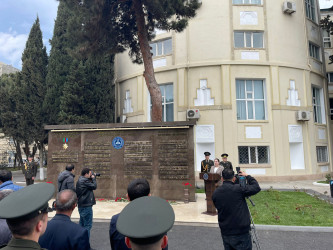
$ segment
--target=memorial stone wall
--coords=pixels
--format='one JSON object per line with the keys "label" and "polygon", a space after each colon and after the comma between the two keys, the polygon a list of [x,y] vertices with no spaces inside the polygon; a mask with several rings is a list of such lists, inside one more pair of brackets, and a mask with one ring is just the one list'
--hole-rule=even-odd
{"label": "memorial stone wall", "polygon": [[107,198],[126,197],[128,183],[135,178],[144,178],[149,181],[151,188],[151,194],[170,200],[184,200],[184,189],[188,188],[190,192],[189,201],[195,201],[194,154],[193,128],[194,122],[177,122],[173,123],[156,123],[122,124],[76,125],[49,125],[44,128],[49,131],[48,167],[47,180],[57,184],[57,175],[64,170],[66,165],[70,163],[75,164],[75,183],[81,172],[82,168],[87,167],[102,175],[96,179],[98,187],[94,196],[101,198]]}

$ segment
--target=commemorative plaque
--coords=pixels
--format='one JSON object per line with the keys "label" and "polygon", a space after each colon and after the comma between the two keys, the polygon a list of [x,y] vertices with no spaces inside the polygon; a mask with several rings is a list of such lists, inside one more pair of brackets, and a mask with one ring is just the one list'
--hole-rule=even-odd
{"label": "commemorative plaque", "polygon": [[149,123],[104,124],[83,125],[48,125],[44,128],[49,131],[47,180],[56,184],[58,174],[64,170],[67,164],[75,164],[75,183],[83,168],[87,167],[100,174],[97,178],[98,189],[94,192],[96,197],[103,198],[109,198],[124,197],[127,192],[127,187],[130,181],[136,178],[144,178],[149,181],[152,195],[161,197],[170,200],[184,200],[184,183],[190,183],[189,190],[189,201],[195,201],[194,153],[193,127],[196,122]]}

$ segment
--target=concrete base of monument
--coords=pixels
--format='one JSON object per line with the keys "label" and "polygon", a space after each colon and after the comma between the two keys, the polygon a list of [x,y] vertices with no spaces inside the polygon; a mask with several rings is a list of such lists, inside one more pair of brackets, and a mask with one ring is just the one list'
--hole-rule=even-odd
{"label": "concrete base of monument", "polygon": [[[175,213],[175,221],[187,223],[192,222],[196,222],[212,224],[217,224],[217,216],[208,215],[204,213],[207,209],[205,198],[205,194],[196,194],[196,202],[185,203],[182,201],[175,202],[173,201],[171,202],[169,201]],[[125,206],[130,203],[126,202],[102,201],[97,200],[96,203],[93,207],[93,216],[94,220],[110,220],[113,215],[120,213]],[[77,209],[75,209],[72,215],[72,219],[76,222],[79,218],[79,214]],[[48,214],[50,219],[56,214],[53,212]],[[52,204],[53,200],[48,203]]]}

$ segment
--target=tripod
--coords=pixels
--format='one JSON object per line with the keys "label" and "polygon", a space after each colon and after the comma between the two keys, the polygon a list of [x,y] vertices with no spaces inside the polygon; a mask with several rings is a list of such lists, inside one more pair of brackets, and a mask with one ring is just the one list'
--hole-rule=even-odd
{"label": "tripod", "polygon": [[[261,250],[261,249],[257,235],[254,222],[252,216],[252,215],[249,208],[248,204],[246,202],[250,216],[251,221],[252,225],[252,229],[254,230],[251,230],[253,242],[256,246],[257,249],[260,250]],[[251,197],[245,197],[251,202],[252,206],[255,206],[255,203],[249,198]]]}

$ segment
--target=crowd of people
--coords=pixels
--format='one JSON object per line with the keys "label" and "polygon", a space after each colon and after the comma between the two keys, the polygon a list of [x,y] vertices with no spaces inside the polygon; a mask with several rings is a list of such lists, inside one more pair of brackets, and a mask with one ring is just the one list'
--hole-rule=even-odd
{"label": "crowd of people", "polygon": [[[67,165],[65,170],[59,174],[58,178],[56,200],[50,209],[48,202],[55,194],[54,184],[44,183],[33,185],[34,175],[34,164],[28,162],[24,170],[28,175],[27,186],[23,188],[14,184],[11,171],[5,170],[0,170],[0,245],[6,245],[3,250],[20,249],[91,249],[89,237],[93,222],[93,213],[92,206],[96,204],[94,192],[97,188],[97,183],[95,175],[90,168],[83,168],[75,186],[74,183],[74,164]],[[109,229],[109,236],[111,248],[116,250],[139,249],[151,250],[160,249],[168,249],[168,239],[167,232],[172,228],[175,218],[174,210],[167,201],[158,197],[151,196],[149,182],[145,179],[134,179],[129,184],[127,190],[127,198],[130,202],[120,213],[112,216]],[[222,154],[222,162],[217,158],[213,161],[209,159],[210,153],[205,151],[205,159],[201,163],[202,172],[221,175],[221,179],[216,182],[216,189],[213,194],[212,199],[218,214],[218,221],[225,250],[232,249],[252,249],[252,244],[250,232],[250,215],[245,198],[259,192],[260,188],[258,183],[254,178],[242,171],[238,171],[238,175],[246,178],[247,186],[241,186],[235,177],[231,162],[227,161],[228,154]],[[79,224],[71,222],[71,215],[77,206],[80,216]],[[55,216],[48,222],[47,212],[56,211]]]}

